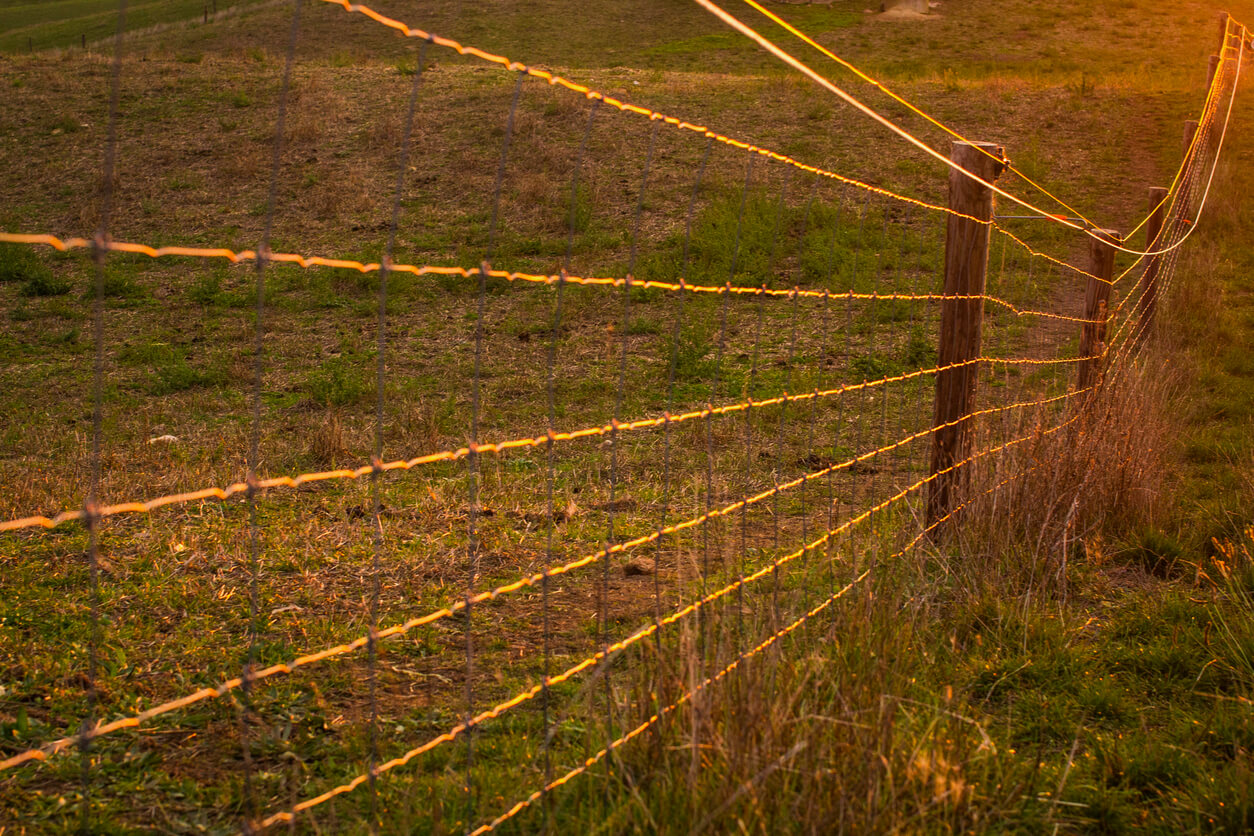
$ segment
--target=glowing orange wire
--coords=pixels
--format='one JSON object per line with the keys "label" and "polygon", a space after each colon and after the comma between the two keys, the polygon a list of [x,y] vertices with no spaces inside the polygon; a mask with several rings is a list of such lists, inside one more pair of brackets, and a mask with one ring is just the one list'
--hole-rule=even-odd
{"label": "glowing orange wire", "polygon": [[[544,578],[565,574],[617,554],[703,524],[709,520],[724,517],[805,483],[851,467],[928,435],[937,429],[953,426],[980,415],[1017,408],[1039,405],[1074,396],[1069,393],[1045,400],[983,410],[942,425],[906,437],[895,442],[777,485],[773,488],[687,520],[609,547],[559,566],[477,594],[448,606],[375,633],[376,640],[405,634],[419,627],[453,616],[470,605],[475,605],[539,584]],[[210,698],[217,698],[243,686],[243,677],[235,677],[214,688],[204,688],[183,697],[158,705],[138,714],[101,725],[83,734],[65,737],[0,761],[0,771],[31,761],[42,761],[86,739],[93,739],[122,729],[139,727],[142,723],[167,713]],[[247,678],[251,683],[282,674],[290,674],[299,668],[356,651],[369,645],[369,636],[362,636],[352,641],[252,672]]]}
{"label": "glowing orange wire", "polygon": [[[1032,316],[1084,323],[1088,320],[1040,310],[1022,309],[1003,299],[987,294],[964,295],[842,292],[800,289],[775,289],[758,286],[714,285],[694,285],[682,280],[675,282],[619,277],[584,277],[565,274],[539,274],[490,269],[485,272],[488,277],[514,282],[554,285],[561,283],[583,286],[618,288],[628,285],[636,289],[781,298],[869,300],[938,301],[981,299],[1005,308],[1018,317]],[[223,248],[155,247],[138,243],[108,241],[100,246],[105,250],[158,258],[178,256],[182,257],[223,258],[235,263],[253,262],[257,257],[253,250],[235,251]],[[382,270],[380,263],[286,253],[271,253],[267,261],[291,264],[304,268],[325,267],[354,270],[364,274]],[[53,235],[0,232],[0,242],[48,246],[61,252],[97,246],[96,242],[81,238],[61,239]],[[455,267],[393,263],[388,271],[419,276],[434,275],[471,278],[480,276],[481,268]],[[1034,251],[1018,238],[992,224],[1001,232],[1014,240],[1034,255],[1051,258]],[[1090,275],[1082,270],[1057,262],[1083,275]]]}
{"label": "glowing orange wire", "polygon": [[[971,365],[1049,365],[1079,363],[1083,357],[1050,359],[982,357],[943,366],[916,370],[861,383],[796,394],[785,394],[759,401],[749,400],[717,407],[712,406],[679,414],[621,422],[613,421],[607,424],[570,431],[550,431],[542,435],[474,445],[475,453],[499,454],[512,450],[541,447],[552,441],[564,441],[608,435],[613,432],[628,432],[784,404],[842,395]],[[304,473],[294,476],[282,476],[231,484],[223,488],[215,486],[182,493],[171,494],[143,501],[132,501],[96,507],[91,513],[97,519],[128,513],[148,513],[162,507],[212,499],[225,500],[253,489],[297,488],[305,484],[334,480],[356,480],[370,475],[377,468],[381,472],[411,469],[435,463],[456,461],[468,456],[473,448],[469,446],[436,452],[409,459],[363,465],[356,468]],[[53,529],[63,524],[84,519],[89,514],[86,509],[62,510],[51,517],[35,515],[0,522],[0,533],[31,528]]]}

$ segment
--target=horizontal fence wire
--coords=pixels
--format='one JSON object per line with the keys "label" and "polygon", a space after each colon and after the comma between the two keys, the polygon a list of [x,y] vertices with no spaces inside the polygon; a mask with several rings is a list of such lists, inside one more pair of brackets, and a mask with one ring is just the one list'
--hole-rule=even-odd
{"label": "horizontal fence wire", "polygon": [[[546,570],[454,602],[447,606],[374,633],[374,641],[400,636],[418,628],[455,615],[469,606],[488,602],[538,584],[547,578],[556,577],[599,562],[611,556],[703,524],[714,519],[730,516],[745,507],[763,502],[782,492],[851,468],[945,428],[984,416],[1066,401],[1090,390],[1079,390],[1040,400],[978,410],[957,420],[909,435],[899,440],[780,484],[771,489],[708,512]],[[67,737],[0,761],[0,771],[68,750],[79,743],[125,729],[136,728],[148,721],[208,699],[221,697],[244,686],[245,682],[253,683],[360,650],[371,642],[368,634],[347,642],[252,672],[249,676],[232,678],[213,688],[204,688],[131,716],[103,724],[85,733]],[[966,460],[916,483],[895,499],[899,499],[933,481],[939,476],[965,465]],[[374,471],[370,467],[362,476]],[[862,518],[878,508],[864,513]]]}
{"label": "horizontal fence wire", "polygon": [[[968,300],[982,300],[1006,309],[1018,317],[1034,316],[1080,323],[1092,321],[1047,311],[1021,308],[1006,300],[989,294],[968,295],[875,293],[753,286],[692,284],[681,279],[675,282],[629,277],[588,277],[565,274],[538,274],[489,268],[474,268],[388,263],[387,272],[424,276],[428,275],[474,279],[484,276],[505,281],[552,286],[563,284],[613,289],[662,290],[672,292],[792,299],[796,298],[868,301],[910,301],[933,302]],[[51,235],[0,232],[0,242],[45,245],[62,252],[81,248],[147,256],[153,258],[178,257],[221,258],[234,263],[255,263],[258,254],[251,250],[235,251],[219,248],[192,248],[177,246],[152,247],[146,244],[108,241],[102,243],[80,238],[61,239]],[[382,263],[284,253],[271,253],[265,256],[267,263],[289,264],[308,269],[318,267],[352,270],[364,274],[382,272]],[[1033,251],[1019,238],[993,223],[998,232],[1014,240],[1028,250],[1030,255],[1040,257],[1085,276],[1091,275],[1051,256]]]}
{"label": "horizontal fence wire", "polygon": [[[272,477],[162,496],[143,501],[125,502],[96,507],[89,513],[97,519],[123,514],[146,513],[165,507],[215,499],[226,500],[251,490],[294,489],[306,484],[335,480],[357,480],[377,472],[404,471],[430,464],[458,461],[474,454],[499,454],[514,450],[540,447],[553,442],[605,436],[613,433],[637,431],[786,404],[834,397],[967,367],[982,365],[1020,366],[1053,366],[1079,363],[1088,358],[1058,358],[1050,359],[981,357],[971,360],[913,371],[869,381],[809,392],[782,395],[761,400],[750,400],[676,414],[624,422],[613,421],[607,424],[570,431],[551,430],[542,435],[471,445],[427,454],[406,460],[370,463],[354,469],[308,472],[292,476]],[[87,510],[65,510],[52,517],[38,515],[0,522],[0,532],[37,528],[50,529],[87,518]],[[830,294],[831,299],[840,299],[844,294]]]}
{"label": "horizontal fence wire", "polygon": [[[869,520],[877,513],[888,509],[940,478],[960,470],[980,459],[1056,432],[1077,419],[1073,419],[1043,432],[1035,432],[1002,444],[981,450],[965,459],[915,482],[887,499],[865,510],[811,542],[767,564],[758,570],[700,598],[679,610],[610,645],[559,674],[449,730],[443,734],[376,768],[373,773],[377,775],[405,765],[414,758],[456,738],[468,730],[536,697],[547,687],[562,683],[617,653],[653,635],[663,627],[681,620],[761,579],[772,575],[781,567],[827,544],[834,538]],[[369,780],[369,774],[363,774],[342,785],[297,805],[292,810],[278,813],[260,822],[259,827],[264,828],[292,820],[295,815],[355,789]],[[990,414],[1008,409],[1045,405],[1091,393],[1093,388],[1068,393],[1057,397],[1000,409],[985,410],[978,414]],[[918,536],[923,538],[929,529]]]}

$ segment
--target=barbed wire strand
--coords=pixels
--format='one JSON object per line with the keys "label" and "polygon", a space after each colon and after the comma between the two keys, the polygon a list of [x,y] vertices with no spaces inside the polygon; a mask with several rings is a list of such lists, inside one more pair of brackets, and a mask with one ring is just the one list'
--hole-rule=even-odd
{"label": "barbed wire strand", "polygon": [[[764,296],[791,299],[795,294],[801,298],[822,299],[828,291],[815,289],[780,289],[764,288],[759,285],[697,285],[681,280],[674,282],[633,278],[630,283],[637,289],[692,293],[728,294],[740,296]],[[252,261],[257,257],[251,249],[238,252],[220,248],[153,247],[143,244],[109,241],[104,247],[111,251],[145,255],[153,258],[178,257],[224,258],[237,264]],[[524,272],[490,269],[487,276],[506,281],[553,285],[559,282],[583,286],[621,288],[628,279],[616,277],[584,277],[567,274],[534,274]],[[979,298],[1007,309],[1019,317],[1036,316],[1082,323],[1086,320],[1048,311],[1022,308],[993,295],[898,294],[881,294],[875,298],[905,301],[936,302]],[[318,267],[355,270],[364,273],[380,271],[381,264],[288,253],[272,253],[266,258],[269,263],[288,263],[307,269]],[[62,239],[48,234],[21,234],[0,232],[0,242],[45,245],[62,252],[95,246],[91,240],[79,238]],[[388,268],[391,273],[403,272],[418,276],[432,275],[477,278],[481,268],[394,263]],[[1085,277],[1103,280],[1047,254],[1031,251],[1032,255],[1044,258]],[[852,300],[869,301],[873,295],[850,290],[840,295]],[[1027,247],[1018,237],[994,224],[995,229]]]}
{"label": "barbed wire strand", "polygon": [[[926,429],[879,448],[854,455],[761,492],[655,531],[618,543],[558,566],[473,595],[469,600],[459,598],[448,606],[376,632],[376,640],[403,635],[415,629],[453,616],[470,605],[484,603],[542,583],[546,573],[550,577],[567,574],[612,556],[704,524],[711,520],[729,517],[746,504],[756,504],[770,498],[775,494],[856,466],[884,453],[929,436],[934,432],[996,411],[1038,405],[1033,402],[972,412],[949,423]],[[135,728],[157,717],[207,699],[220,697],[242,686],[242,677],[236,677],[213,687],[207,687],[130,716],[97,726],[88,733],[90,737],[100,737],[122,729]],[[255,682],[353,652],[366,646],[369,637],[358,637],[352,641],[251,672],[249,679]],[[31,761],[42,761],[81,741],[75,734],[20,753],[0,762],[0,771]],[[1056,398],[1072,397],[1070,393]]]}
{"label": "barbed wire strand", "polygon": [[[720,285],[701,285],[689,283],[682,278],[675,282],[632,278],[632,287],[638,290],[661,290],[673,292],[745,296],[764,296],[791,299],[794,294],[802,298],[822,300],[828,291],[813,289],[764,289],[760,286]],[[103,246],[106,250],[157,258],[178,257],[222,258],[237,264],[254,261],[257,255],[253,250],[234,251],[222,248],[153,247],[140,243],[106,241]],[[628,281],[624,277],[584,277],[567,274],[540,274],[494,269],[487,269],[488,278],[553,286],[560,282],[571,285],[620,288]],[[1082,323],[1086,320],[1046,311],[1019,308],[1004,300],[990,295],[896,294],[879,298],[906,301],[935,302],[978,298],[1006,308],[1021,317],[1035,316]],[[382,266],[377,263],[286,253],[270,253],[266,259],[269,263],[287,263],[306,269],[317,267],[353,270],[363,273],[377,272]],[[0,232],[0,242],[45,245],[62,252],[96,246],[92,240],[80,238],[62,238],[46,234],[24,234]],[[482,268],[394,263],[389,268],[389,273],[407,273],[419,277],[428,275],[477,279]],[[1087,277],[1097,278],[1086,272],[1044,254],[1034,253]],[[850,291],[842,295],[852,300],[869,301],[871,294]]]}
{"label": "barbed wire strand", "polygon": [[[701,598],[670,614],[658,624],[648,624],[618,642],[612,643],[548,680],[548,688],[564,682],[651,636],[660,628],[677,622],[761,579],[774,575],[779,566],[788,564],[805,554],[824,545],[833,537],[873,518],[875,513],[900,502],[933,481],[967,466],[983,457],[1055,432],[1077,420],[1077,416],[1062,424],[1044,432],[1034,432],[976,453],[918,481],[801,547]],[[541,694],[543,686],[538,684],[378,767],[379,774],[405,765],[415,758],[470,731],[475,726],[495,718]],[[259,823],[261,830],[289,820],[293,816],[354,790],[368,780],[363,773],[347,782],[298,804],[295,808],[271,815]],[[1086,394],[1089,390],[1080,390],[1026,405],[1037,406]]]}
{"label": "barbed wire strand", "polygon": [[[738,402],[717,407],[710,406],[679,414],[607,424],[570,431],[549,431],[542,435],[484,444],[471,442],[467,446],[435,452],[406,460],[383,462],[379,466],[382,471],[410,470],[430,464],[456,462],[472,454],[500,454],[513,450],[541,447],[551,441],[566,441],[609,435],[611,431],[628,432],[736,413],[748,409],[768,408],[788,402],[834,397],[980,363],[1045,366],[1078,363],[1084,358],[1073,357],[1048,359],[981,357],[948,365],[914,370],[861,383],[847,384],[817,392],[787,393],[771,398]],[[123,502],[97,508],[96,515],[102,517],[136,513],[148,513],[163,507],[213,499],[224,500],[248,492],[250,483],[235,482],[224,487],[210,487],[188,492],[165,495],[142,501]],[[341,469],[267,478],[251,483],[258,491],[282,488],[295,489],[307,484],[336,480],[354,480],[369,476],[376,465],[366,464],[353,469]],[[31,528],[52,529],[70,522],[83,520],[83,511],[61,511],[52,517],[37,515],[0,522],[0,533]]]}

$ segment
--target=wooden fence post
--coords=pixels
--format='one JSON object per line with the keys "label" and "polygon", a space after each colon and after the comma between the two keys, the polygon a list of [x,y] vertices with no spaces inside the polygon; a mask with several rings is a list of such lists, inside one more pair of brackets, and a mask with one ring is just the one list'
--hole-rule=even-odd
{"label": "wooden fence post", "polygon": [[[1143,278],[1142,294],[1138,302],[1137,341],[1145,340],[1152,329],[1158,293],[1158,275],[1161,259],[1161,255],[1148,255]],[[1146,249],[1151,252],[1161,248],[1164,243],[1162,232],[1164,227],[1168,189],[1159,187],[1151,187],[1148,193],[1149,197],[1148,204],[1150,213],[1146,225]]]}
{"label": "wooden fence post", "polygon": [[[949,298],[942,300],[937,373],[933,442],[926,518],[930,527],[949,514],[958,488],[968,471],[951,469],[969,455],[972,440],[969,422],[961,420],[973,411],[979,368],[973,361],[980,356],[983,303],[994,200],[992,190],[953,168],[949,178],[949,209],[976,220],[951,214],[946,221],[944,295]],[[995,144],[954,142],[951,158],[959,167],[992,184],[1006,167],[1003,148]]]}
{"label": "wooden fence post", "polygon": [[1089,321],[1083,323],[1080,346],[1080,357],[1084,358],[1079,365],[1078,389],[1082,391],[1098,384],[1103,372],[1109,302],[1116,250],[1112,244],[1121,244],[1121,238],[1115,230],[1093,229],[1094,237],[1090,239],[1089,277],[1085,297],[1084,318]]}

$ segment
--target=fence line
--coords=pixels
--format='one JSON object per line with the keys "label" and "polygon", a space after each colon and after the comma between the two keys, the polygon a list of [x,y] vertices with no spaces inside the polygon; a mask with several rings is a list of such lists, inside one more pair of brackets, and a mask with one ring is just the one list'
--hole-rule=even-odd
{"label": "fence line", "polygon": [[[372,773],[377,775],[406,764],[415,757],[453,740],[470,728],[492,719],[540,694],[546,688],[566,681],[609,657],[647,638],[666,626],[700,611],[703,607],[742,589],[752,583],[776,572],[779,568],[828,543],[835,537],[872,518],[876,513],[887,509],[944,475],[955,472],[979,459],[1058,431],[1078,419],[1074,418],[1044,432],[1034,432],[1011,441],[980,451],[964,460],[919,480],[885,500],[867,509],[809,543],[765,565],[751,574],[740,578],[717,591],[706,595],[672,614],[641,629],[624,639],[607,646],[563,672],[456,726],[445,733],[376,768]],[[290,821],[294,815],[359,787],[369,779],[366,773],[342,785],[297,805],[290,811],[276,814],[259,823],[263,829],[278,823]],[[1043,405],[1090,393],[1095,390],[1091,387],[1053,398],[1016,406]],[[932,531],[938,523],[934,523],[926,531]]]}
{"label": "fence line", "polygon": [[[860,112],[887,128],[910,144],[964,176],[1053,223],[1067,227],[1092,237],[1090,229],[1048,212],[959,167],[947,157],[929,146],[916,136],[866,105],[738,19],[732,16],[711,0],[692,0],[724,23],[752,40],[781,61],[809,78]],[[1117,250],[1137,256],[1151,255],[1156,253],[1135,250],[1116,245]],[[338,0],[324,0],[329,3]]]}
{"label": "fence line", "polygon": [[[766,277],[772,274],[788,179],[780,191],[771,257],[760,286],[689,284],[683,277],[687,259],[687,239],[684,246],[684,267],[678,281],[637,280],[632,275],[654,137],[661,122],[749,153],[731,275],[733,276],[754,158],[762,157],[785,165],[787,176],[796,169],[863,189],[868,200],[871,194],[941,213],[950,220],[974,221],[990,236],[994,229],[1003,235],[1003,267],[1007,238],[1026,251],[1029,268],[1038,258],[1113,288],[1148,259],[1162,259],[1154,292],[1161,296],[1170,289],[1182,245],[1195,232],[1211,191],[1231,116],[1244,56],[1244,26],[1239,47],[1230,45],[1230,30],[1235,21],[1226,22],[1220,51],[1197,130],[1189,143],[1166,196],[1150,212],[1170,206],[1171,219],[1164,225],[1163,233],[1147,241],[1145,251],[1106,241],[1105,246],[1134,256],[1132,264],[1116,279],[1107,268],[1090,272],[1035,250],[1029,244],[991,220],[907,197],[826,170],[805,165],[787,156],[601,94],[547,72],[418,30],[348,0],[322,0],[421,40],[519,72],[496,179],[487,258],[479,269],[395,264],[390,261],[406,169],[401,163],[387,254],[379,263],[272,252],[264,245],[239,252],[222,248],[154,247],[130,242],[114,242],[107,235],[104,223],[94,239],[57,237],[43,234],[0,233],[0,242],[45,246],[60,250],[91,249],[99,271],[111,251],[159,258],[177,256],[253,263],[258,271],[257,363],[252,444],[248,481],[149,499],[101,506],[96,498],[97,474],[83,510],[65,510],[52,516],[29,516],[0,523],[0,533],[34,528],[52,529],[70,521],[84,521],[92,537],[93,594],[98,597],[95,572],[95,539],[103,518],[130,513],[147,513],[159,508],[239,495],[247,496],[253,510],[249,660],[240,675],[109,722],[94,721],[95,655],[100,641],[94,632],[91,644],[92,663],[88,718],[79,731],[0,760],[0,771],[33,762],[41,762],[77,746],[84,757],[84,793],[87,790],[88,749],[95,740],[123,729],[132,729],[165,715],[239,690],[249,711],[249,692],[257,683],[365,648],[369,653],[371,731],[368,768],[335,787],[297,802],[294,788],[291,807],[264,817],[254,806],[251,789],[245,789],[244,826],[247,832],[296,821],[298,815],[364,786],[370,787],[371,821],[376,819],[376,778],[460,737],[470,745],[471,731],[538,697],[544,698],[546,736],[549,730],[549,689],[595,669],[606,672],[606,743],[595,754],[585,757],[580,764],[554,779],[547,760],[550,742],[543,741],[547,773],[541,787],[471,832],[481,834],[495,829],[564,784],[602,762],[614,751],[657,725],[743,664],[791,634],[837,602],[872,574],[872,567],[836,590],[836,559],[830,554],[837,537],[849,534],[852,571],[858,570],[853,538],[861,528],[873,542],[876,536],[875,524],[883,513],[905,502],[923,489],[974,469],[973,463],[1051,435],[1086,418],[1086,408],[1073,405],[1076,398],[1082,405],[1092,404],[1102,388],[1129,369],[1145,348],[1144,336],[1152,325],[1152,317],[1136,315],[1151,290],[1150,271],[1144,270],[1115,306],[1101,307],[1082,316],[1022,308],[996,294],[986,293],[982,277],[980,294],[878,292],[882,274],[877,262],[874,291],[855,291],[852,285],[847,293],[802,288],[769,288]],[[631,235],[631,262],[624,278],[522,273],[490,267],[501,188],[522,78],[531,76],[584,95],[595,106],[601,101],[621,111],[644,115],[650,120],[650,141]],[[260,479],[254,474],[259,440],[263,350],[261,315],[265,305],[261,273],[269,264],[293,264],[304,268],[331,267],[380,274],[375,449],[371,462],[358,467]],[[331,480],[356,480],[370,476],[374,527],[373,595],[368,633],[347,642],[258,669],[253,663],[257,634],[258,523],[254,514],[260,491]],[[623,291],[623,321],[627,325],[633,290],[663,290],[677,294],[674,353],[683,321],[683,300],[694,293],[722,296],[721,326],[710,396],[704,408],[670,414],[674,394],[674,357],[672,359],[668,408],[660,416],[619,422],[627,360],[626,328],[620,336],[623,345],[614,416],[608,423],[563,432],[555,429],[552,409],[554,356],[561,322],[561,295],[566,284]],[[845,366],[848,369],[853,302],[868,302],[873,323],[866,343],[867,356],[875,355],[875,308],[880,302],[968,303],[977,306],[982,320],[985,301],[1014,317],[1040,317],[1058,323],[1077,324],[1103,334],[1099,347],[1090,355],[1063,358],[985,357],[977,347],[973,358],[822,389],[822,364],[818,386],[813,391],[790,394],[796,357],[797,300],[823,300],[823,331],[831,353],[828,311],[832,301],[846,301]],[[474,417],[467,445],[403,460],[382,461],[388,274],[454,276],[478,281],[478,310],[475,319]],[[468,558],[471,565],[465,596],[448,605],[382,630],[378,629],[380,557],[383,546],[381,475],[392,470],[408,471],[429,464],[467,461],[469,470],[470,520]],[[737,597],[769,576],[774,582],[771,627],[776,628],[766,639],[748,638],[749,646],[716,672],[708,675],[663,707],[656,707],[645,721],[615,736],[607,666],[626,650],[656,636],[661,648],[663,628],[692,618],[704,626],[711,604]],[[550,410],[547,430],[542,434],[480,444],[476,428],[479,414],[480,358],[484,320],[484,297],[487,278],[556,287],[553,340],[548,357]],[[466,616],[466,714],[464,720],[394,758],[380,759],[376,726],[379,723],[376,684],[377,642],[460,614]],[[481,454],[503,455],[511,451],[544,447],[550,455],[548,560],[543,570],[476,593],[478,546],[476,536],[478,458]],[[740,568],[733,581],[712,579],[717,588],[710,592],[708,566],[701,570],[699,596],[684,595],[676,608],[663,617],[659,582],[656,576],[653,620],[622,638],[610,640],[605,610],[609,558],[677,535],[702,528],[702,537],[709,538],[713,521],[741,514]],[[618,540],[614,532],[615,487],[618,477],[619,434],[662,427],[668,456],[671,425],[694,421],[704,421],[708,475],[705,488],[705,512],[668,524],[670,509],[668,458],[661,521],[646,534]],[[471,697],[471,653],[474,646],[470,623],[471,608],[537,585],[544,590],[545,669],[541,681],[492,707],[475,711]],[[910,393],[904,384],[935,376],[939,379],[943,372],[978,372],[1013,367],[1047,368],[1056,373],[1074,363],[1099,369],[1093,383],[1070,386],[1062,393],[981,408],[969,408],[953,420],[924,422],[926,428],[910,433],[903,417],[902,435],[888,444],[889,384],[900,383],[903,411],[907,413]],[[604,548],[552,566],[553,449],[557,442],[608,437],[611,444],[609,534]],[[899,490],[894,482],[888,482],[889,497],[876,501],[876,469],[870,469],[869,486],[853,482],[846,497],[835,498],[834,474],[850,471],[919,440],[936,436],[941,430],[973,427],[979,417],[1024,415],[1033,408],[1042,414],[1065,405],[1064,421],[1043,430],[1039,424],[1025,435],[970,451],[958,461],[934,469]],[[550,674],[548,665],[548,581],[598,563],[603,568],[596,651],[556,674]],[[814,419],[820,402],[854,393],[881,395],[883,433],[878,447],[858,453],[866,435],[873,434],[876,404],[854,410],[853,418],[842,415],[846,428],[853,426],[853,453],[815,469],[813,449]],[[753,358],[745,399],[716,407],[727,337],[727,304],[733,296],[759,299],[758,323],[753,337]],[[748,393],[758,372],[763,303],[767,298],[792,302],[792,337],[786,362],[787,382],[780,395],[754,400]],[[850,95],[709,0],[695,2],[843,100],[994,193],[1039,213],[1041,210],[964,169]],[[713,508],[711,429],[716,418],[743,413],[745,437],[744,494],[733,502]],[[752,465],[753,434],[749,416],[767,408],[779,406],[778,459],[771,471],[772,488],[753,492],[748,469]],[[781,479],[785,429],[791,402],[809,402],[812,407],[808,444],[810,455],[801,460],[810,470],[793,478]],[[904,556],[977,500],[1028,476],[1044,464],[1016,471],[978,496],[963,496],[960,502],[946,507],[903,547],[884,559],[876,546],[873,560],[891,562]],[[766,561],[750,570],[746,555],[745,511],[773,499],[774,543]],[[800,615],[778,628],[777,600],[779,569],[801,560],[806,565],[805,602]],[[962,140],[960,135],[839,57],[752,0],[744,1],[937,127]],[[801,489],[801,546],[788,550],[780,545],[780,494],[798,487]],[[805,488],[811,483],[828,479],[827,524],[817,539],[808,539]],[[827,547],[832,591],[815,607],[809,607],[811,554]],[[98,279],[96,336],[97,376],[94,393],[99,400],[103,362],[103,327],[99,315],[102,293]],[[245,784],[248,787],[253,777],[252,746],[248,743],[243,714],[240,715],[241,738],[244,740]],[[862,238],[866,218],[866,202],[859,214],[858,247],[854,251],[854,280],[857,276],[857,253],[868,243]],[[1100,233],[1042,212],[1050,220],[1098,240]],[[1071,207],[1021,173],[1016,171],[1030,185],[1079,216]],[[1222,124],[1218,120],[1223,89],[1231,82],[1232,88]],[[99,467],[100,418],[96,415],[93,463]],[[283,132],[282,107],[276,135],[275,172],[277,169]],[[473,788],[472,753],[467,749],[466,790]],[[890,219],[885,211],[881,236],[881,250],[887,242]],[[581,148],[572,186],[572,208],[583,154]],[[267,215],[267,239],[276,177],[272,177],[271,210]],[[850,509],[848,518],[836,521],[846,503]],[[737,619],[736,651],[743,646]],[[1203,183],[1204,157],[1212,157]],[[688,235],[697,188],[689,208]],[[702,645],[702,671],[706,671],[705,645]],[[902,222],[904,243],[909,218]],[[424,70],[420,59],[416,75],[420,78]],[[866,496],[858,498],[860,487],[866,487]],[[292,43],[295,41],[296,19],[293,20]],[[708,538],[705,544],[705,561],[709,555]],[[115,74],[121,53],[115,54]],[[288,69],[293,55],[289,44]],[[655,706],[662,700],[654,693]]]}
{"label": "fence line", "polygon": [[[1090,392],[1089,388],[1035,401],[983,409],[946,424],[912,434],[895,442],[850,458],[711,511],[569,562],[454,602],[449,605],[372,634],[374,640],[401,636],[415,629],[455,615],[473,604],[484,603],[598,562],[611,556],[703,524],[712,519],[730,516],[743,508],[766,500],[781,492],[855,466],[947,427],[983,416],[1056,403]],[[125,729],[138,727],[143,723],[210,698],[218,698],[242,687],[281,674],[291,674],[297,669],[368,647],[373,638],[369,634],[349,642],[298,657],[289,662],[277,664],[225,681],[215,688],[204,688],[136,714],[16,755],[0,762],[0,771],[34,760],[43,760],[84,741]],[[939,475],[957,470],[965,461],[912,485],[911,491],[928,484]],[[370,467],[361,476],[374,472]]]}

